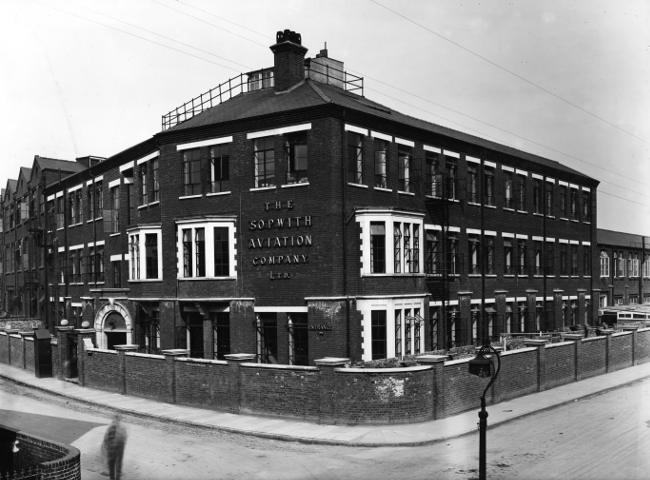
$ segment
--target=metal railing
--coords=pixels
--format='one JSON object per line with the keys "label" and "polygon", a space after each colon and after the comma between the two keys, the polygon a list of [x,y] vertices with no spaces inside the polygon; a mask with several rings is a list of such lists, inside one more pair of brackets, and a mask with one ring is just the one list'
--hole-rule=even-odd
{"label": "metal railing", "polygon": [[[188,120],[198,114],[238,95],[262,89],[272,88],[274,84],[273,69],[263,69],[250,74],[240,74],[181,105],[162,116],[162,127],[163,131]],[[355,92],[360,90],[360,95],[363,96],[363,78],[345,72],[326,65],[315,64],[311,64],[305,67],[305,77],[324,83],[338,86],[347,91]]]}

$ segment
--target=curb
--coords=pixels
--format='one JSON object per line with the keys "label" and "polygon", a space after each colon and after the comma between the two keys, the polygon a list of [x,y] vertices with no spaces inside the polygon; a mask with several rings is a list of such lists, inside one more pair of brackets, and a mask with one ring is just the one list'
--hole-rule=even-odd
{"label": "curb", "polygon": [[[242,430],[229,427],[210,425],[149,414],[124,408],[114,407],[110,405],[80,398],[51,390],[7,376],[0,372],[0,378],[21,386],[96,407],[100,407],[109,411],[141,418],[156,420],[165,423],[170,423],[226,433],[290,442],[335,446],[362,447],[410,447],[430,445],[464,437],[479,432],[473,428],[463,432],[443,437],[416,441],[388,442],[350,442],[327,439],[314,439],[262,432]],[[609,392],[650,378],[650,373],[632,380],[567,400],[535,410],[516,414],[511,417],[489,424],[493,428],[527,417],[551,410],[575,402],[604,394]],[[500,404],[492,404],[493,407]],[[538,392],[529,394],[533,395]]]}

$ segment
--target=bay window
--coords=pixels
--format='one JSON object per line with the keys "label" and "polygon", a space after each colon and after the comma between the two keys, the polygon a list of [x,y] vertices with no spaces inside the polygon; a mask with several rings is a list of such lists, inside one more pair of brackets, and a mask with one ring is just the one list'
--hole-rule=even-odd
{"label": "bay window", "polygon": [[147,226],[145,227],[140,227],[128,231],[129,247],[129,281],[141,281],[162,280],[162,236],[160,226]]}
{"label": "bay window", "polygon": [[215,218],[211,220],[178,220],[178,245],[179,279],[187,279],[232,278],[236,276],[235,264],[236,248],[234,220],[223,218]]}

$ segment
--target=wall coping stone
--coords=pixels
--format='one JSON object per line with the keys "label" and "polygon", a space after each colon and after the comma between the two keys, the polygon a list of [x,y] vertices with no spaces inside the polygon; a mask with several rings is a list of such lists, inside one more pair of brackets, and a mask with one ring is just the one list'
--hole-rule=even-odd
{"label": "wall coping stone", "polygon": [[90,351],[102,353],[117,355],[117,350],[107,349],[94,348],[90,349],[88,347],[87,351]]}
{"label": "wall coping stone", "polygon": [[241,364],[242,368],[244,367],[253,368],[272,369],[281,370],[291,370],[314,371],[319,371],[319,367],[307,366],[296,365],[274,364],[267,364],[247,362]]}
{"label": "wall coping stone", "polygon": [[24,338],[28,338],[31,336],[33,337],[35,334],[35,332],[33,331],[22,331],[18,333]]}
{"label": "wall coping stone", "polygon": [[415,359],[418,363],[427,364],[432,364],[444,362],[450,358],[446,355],[423,355],[421,356],[415,358]]}
{"label": "wall coping stone", "polygon": [[527,348],[522,348],[513,350],[509,350],[505,352],[500,352],[499,356],[502,357],[512,355],[517,355],[515,354],[530,352],[537,351],[537,347],[525,347]]}
{"label": "wall coping stone", "polygon": [[[181,357],[176,360],[182,362],[192,363],[215,364],[226,365],[229,363],[225,360],[207,359],[194,358],[186,357]],[[164,355],[159,356],[157,355],[146,355],[150,357],[164,358]]]}
{"label": "wall coping stone", "polygon": [[350,363],[350,358],[330,357],[326,357],[321,359],[315,359],[314,361],[317,366],[340,366]]}
{"label": "wall coping stone", "polygon": [[166,349],[168,350],[163,350],[161,351],[163,355],[168,356],[185,356],[189,355],[189,350],[185,349]]}
{"label": "wall coping stone", "polygon": [[633,326],[624,326],[622,327],[621,327],[624,331],[633,332],[639,330],[639,327]]}
{"label": "wall coping stone", "polygon": [[411,373],[430,370],[434,368],[429,365],[422,366],[403,367],[391,368],[339,368],[335,369],[336,372],[345,373],[349,373],[384,374],[407,373]]}
{"label": "wall coping stone", "polygon": [[459,364],[461,364],[469,362],[469,361],[473,359],[469,357],[465,358],[452,360],[445,362],[445,366],[451,366]]}
{"label": "wall coping stone", "polygon": [[641,328],[637,331],[639,332],[643,332],[650,331],[650,327],[644,327],[646,328]]}
{"label": "wall coping stone", "polygon": [[92,328],[88,328],[84,329],[83,328],[81,329],[74,329],[75,333],[81,334],[88,333],[88,334],[92,333],[96,333],[96,329]]}
{"label": "wall coping stone", "polygon": [[225,355],[226,360],[229,361],[241,361],[239,362],[252,360],[255,358],[255,354],[251,354],[239,353],[237,354],[231,354]]}
{"label": "wall coping stone", "polygon": [[163,355],[149,354],[135,352],[131,352],[127,351],[126,356],[136,357],[140,357],[156,359],[160,359],[164,360],[165,356]]}
{"label": "wall coping stone", "polygon": [[8,329],[5,329],[5,332],[10,335],[19,333],[20,331],[20,329],[18,328],[12,328]]}
{"label": "wall coping stone", "polygon": [[524,343],[527,347],[539,346],[544,345],[548,343],[548,339],[526,339],[525,338]]}
{"label": "wall coping stone", "polygon": [[588,342],[602,340],[606,340],[606,337],[602,336],[599,336],[595,337],[583,338],[582,341],[583,343]]}
{"label": "wall coping stone", "polygon": [[564,342],[551,343],[546,345],[546,349],[551,348],[562,346],[567,346],[572,345],[576,342],[572,341],[562,341]]}
{"label": "wall coping stone", "polygon": [[631,335],[635,332],[632,330],[628,331],[618,332],[611,335],[614,337],[623,336],[630,335]]}
{"label": "wall coping stone", "polygon": [[613,335],[615,332],[615,330],[611,329],[601,329],[601,333],[604,335]]}
{"label": "wall coping stone", "polygon": [[576,341],[581,339],[584,338],[584,334],[572,333],[562,333],[560,338],[567,340]]}
{"label": "wall coping stone", "polygon": [[9,336],[13,338],[17,338],[20,339],[22,338],[20,334],[16,333],[17,334],[10,334]]}
{"label": "wall coping stone", "polygon": [[27,336],[23,337],[23,340],[29,342],[34,342],[35,340],[36,339],[32,336]]}
{"label": "wall coping stone", "polygon": [[114,345],[114,349],[118,351],[133,351],[138,349],[139,347],[138,345],[128,344],[123,344],[121,345]]}

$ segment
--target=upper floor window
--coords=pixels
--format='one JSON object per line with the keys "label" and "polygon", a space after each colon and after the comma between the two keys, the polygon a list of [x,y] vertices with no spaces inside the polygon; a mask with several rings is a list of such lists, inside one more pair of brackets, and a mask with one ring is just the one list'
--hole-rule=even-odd
{"label": "upper floor window", "polygon": [[527,246],[527,241],[524,239],[517,239],[518,255],[518,275],[528,275]]}
{"label": "upper floor window", "polygon": [[78,189],[68,194],[69,209],[70,221],[70,225],[74,225],[82,223],[83,219],[83,214],[82,210],[83,206],[82,197],[82,189],[78,187]]}
{"label": "upper floor window", "polygon": [[89,221],[97,218],[101,218],[103,214],[103,186],[102,181],[97,181],[90,184],[87,189],[88,193],[88,205]]}
{"label": "upper floor window", "polygon": [[386,273],[386,231],[385,222],[370,222],[370,273]]}
{"label": "upper floor window", "polygon": [[442,197],[443,177],[441,170],[440,159],[440,153],[427,150],[425,153],[425,162],[426,168],[425,172],[426,176],[426,195],[437,197]]}
{"label": "upper floor window", "polygon": [[159,162],[159,158],[155,158],[151,160],[152,194],[152,202],[156,202],[160,201],[160,195]]}
{"label": "upper floor window", "polygon": [[487,275],[495,275],[495,261],[494,242],[494,238],[491,236],[485,236],[484,259],[485,265],[485,269],[484,273]]}
{"label": "upper floor window", "polygon": [[508,275],[512,275],[516,273],[514,269],[513,254],[513,241],[509,238],[504,238],[503,242],[504,248],[504,274]]}
{"label": "upper floor window", "polygon": [[568,218],[567,209],[568,204],[567,197],[567,186],[563,185],[560,185],[560,216],[563,218]]}
{"label": "upper floor window", "polygon": [[570,273],[571,276],[577,276],[578,274],[578,246],[574,244],[573,243],[570,247],[571,258]]}
{"label": "upper floor window", "polygon": [[522,211],[526,211],[526,176],[517,174],[517,177],[516,194],[517,210]]}
{"label": "upper floor window", "polygon": [[198,195],[202,195],[201,168],[201,164],[200,149],[198,148],[185,150],[183,152],[183,193],[185,196]]}
{"label": "upper floor window", "polygon": [[375,139],[374,175],[374,186],[381,188],[388,188],[387,175],[387,152],[389,143],[387,141],[380,139]]}
{"label": "upper floor window", "polygon": [[347,133],[348,147],[348,167],[349,181],[353,183],[363,184],[363,136],[360,134],[348,131]]}
{"label": "upper floor window", "polygon": [[582,213],[584,222],[591,222],[591,195],[589,191],[583,190],[582,194],[583,198],[582,197],[583,205],[583,209]]}
{"label": "upper floor window", "polygon": [[478,203],[478,171],[476,165],[470,164],[468,167],[468,201],[474,203]]}
{"label": "upper floor window", "polygon": [[115,233],[119,232],[119,222],[120,200],[120,185],[112,187],[109,191],[108,208],[103,212],[104,230],[107,233]]}
{"label": "upper floor window", "polygon": [[274,148],[274,137],[262,137],[254,140],[255,160],[254,187],[270,187],[275,186],[275,171]]}
{"label": "upper floor window", "polygon": [[514,194],[514,182],[513,178],[514,176],[513,172],[509,171],[503,171],[504,179],[505,201],[505,208],[515,209]]}
{"label": "upper floor window", "polygon": [[629,255],[629,259],[628,263],[629,263],[628,269],[629,275],[630,277],[635,278],[639,277],[639,264],[638,253],[630,253]]}
{"label": "upper floor window", "polygon": [[437,274],[441,273],[440,268],[440,238],[441,232],[433,230],[426,230],[425,241],[425,273],[430,274]]}
{"label": "upper floor window", "polygon": [[569,217],[573,220],[578,220],[578,192],[576,188],[571,188],[570,191],[570,201],[571,217]]}
{"label": "upper floor window", "polygon": [[545,205],[546,215],[553,216],[553,184],[549,182],[546,182],[545,199]]}
{"label": "upper floor window", "polygon": [[568,266],[568,245],[565,243],[560,243],[560,275],[565,276],[569,275]]}
{"label": "upper floor window", "polygon": [[286,135],[285,148],[288,154],[287,177],[286,184],[304,183],[308,183],[308,145],[306,132],[298,132]]}
{"label": "upper floor window", "polygon": [[582,250],[583,248],[583,275],[586,276],[590,276],[591,274],[591,247],[588,245],[583,245]]}
{"label": "upper floor window", "polygon": [[469,274],[481,274],[480,261],[481,256],[480,249],[481,251],[480,237],[479,235],[471,234],[468,237],[468,246],[469,268]]}
{"label": "upper floor window", "polygon": [[534,213],[541,214],[542,212],[542,180],[536,178],[533,181],[533,209]]}
{"label": "upper floor window", "polygon": [[533,274],[536,275],[543,275],[543,266],[542,253],[543,245],[541,241],[534,241],[533,246],[534,251],[533,252],[533,269],[534,267]]}
{"label": "upper floor window", "polygon": [[603,250],[601,250],[600,255],[600,277],[609,277],[610,275],[610,262],[609,257],[607,251]]}
{"label": "upper floor window", "polygon": [[645,258],[643,264],[643,277],[646,278],[650,278],[650,254],[645,254]]}
{"label": "upper floor window", "polygon": [[406,192],[412,192],[412,175],[413,161],[410,147],[400,144],[398,147],[398,190]]}
{"label": "upper floor window", "polygon": [[419,273],[419,265],[420,233],[419,224],[415,224],[404,222],[393,222],[394,236],[394,273]]}
{"label": "upper floor window", "polygon": [[484,169],[484,192],[485,204],[489,206],[495,205],[494,192],[494,168],[486,166]]}
{"label": "upper floor window", "polygon": [[137,229],[129,230],[128,234],[129,244],[129,280],[162,280],[162,266],[161,231],[160,227],[141,227]]}
{"label": "upper floor window", "polygon": [[185,221],[179,222],[178,240],[179,263],[180,267],[179,278],[209,278],[236,277],[235,265],[236,245],[234,234],[234,221],[223,219],[206,221]]}
{"label": "upper floor window", "polygon": [[229,156],[230,145],[226,144],[221,144],[210,148],[209,172],[210,178],[209,182],[210,186],[209,191],[213,193],[225,192],[230,191]]}
{"label": "upper floor window", "polygon": [[99,282],[104,282],[104,245],[97,245],[93,246],[89,246],[87,276],[88,283]]}
{"label": "upper floor window", "polygon": [[617,276],[620,277],[625,277],[626,275],[626,263],[624,255],[622,251],[618,251],[620,252],[614,252],[614,257],[616,262],[617,268]]}

